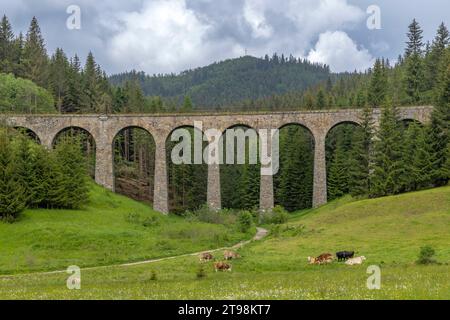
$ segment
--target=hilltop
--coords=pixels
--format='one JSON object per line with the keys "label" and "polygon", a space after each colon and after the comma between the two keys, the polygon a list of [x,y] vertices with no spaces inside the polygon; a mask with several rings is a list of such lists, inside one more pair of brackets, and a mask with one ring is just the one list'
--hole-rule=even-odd
{"label": "hilltop", "polygon": [[113,85],[122,85],[128,80],[138,80],[146,96],[160,96],[164,98],[172,98],[180,102],[186,96],[190,96],[194,105],[199,108],[229,106],[242,100],[262,98],[294,91],[301,91],[325,81],[331,76],[328,66],[314,63],[292,57],[287,58],[275,55],[271,57],[259,58],[248,56],[217,62],[207,66],[185,71],[178,74],[158,75],[147,75],[142,72],[135,71],[114,75],[108,78]]}

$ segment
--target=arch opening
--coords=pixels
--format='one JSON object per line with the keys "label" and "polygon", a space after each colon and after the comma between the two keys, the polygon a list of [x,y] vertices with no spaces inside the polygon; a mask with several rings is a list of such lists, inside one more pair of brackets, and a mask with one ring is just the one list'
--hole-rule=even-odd
{"label": "arch opening", "polygon": [[82,149],[82,151],[86,159],[87,167],[87,172],[91,178],[95,179],[95,173],[96,151],[96,145],[95,140],[91,133],[85,129],[80,127],[67,127],[57,133],[52,143],[52,147],[55,148],[59,142],[66,138],[74,138],[79,139]]}
{"label": "arch opening", "polygon": [[279,149],[279,157],[280,167],[278,172],[274,177],[274,187],[275,205],[280,205],[288,211],[292,212],[312,207],[313,201],[314,150],[315,144],[313,135],[309,129],[299,124],[288,124],[280,128]]}
{"label": "arch opening", "polygon": [[151,133],[144,129],[139,127],[127,127],[120,130],[113,139],[113,159],[114,185],[116,193],[122,194],[138,201],[142,201],[150,204],[153,203],[155,160],[155,141]]}
{"label": "arch opening", "polygon": [[[221,160],[220,171],[220,176],[222,207],[229,209],[241,209],[250,210],[259,208],[260,194],[260,176],[261,168],[260,164],[258,134],[254,129],[248,126],[239,124],[228,128],[222,133],[220,156]],[[228,142],[226,138],[235,140],[232,146]]]}
{"label": "arch opening", "polygon": [[16,126],[18,127],[14,127],[15,130],[22,134],[26,136],[35,142],[39,144],[41,144],[41,141],[38,135],[32,130],[28,128],[24,127]]}
{"label": "arch opening", "polygon": [[[181,214],[187,211],[198,209],[207,203],[207,190],[208,168],[207,164],[203,160],[199,163],[195,161],[195,152],[201,152],[203,156],[203,149],[207,146],[207,142],[203,141],[203,132],[192,126],[182,126],[174,129],[169,135],[166,140],[166,158],[168,178],[168,189],[169,211],[177,214]],[[200,137],[201,141],[201,150],[195,147],[195,137]]]}
{"label": "arch opening", "polygon": [[326,137],[326,144],[325,142],[326,154],[327,186],[327,191],[328,201],[334,200],[348,194],[359,195],[365,191],[368,187],[369,163],[368,157],[364,157],[364,153],[369,152],[368,147],[364,142],[364,138],[362,128],[359,124],[352,122],[342,122],[330,129]]}

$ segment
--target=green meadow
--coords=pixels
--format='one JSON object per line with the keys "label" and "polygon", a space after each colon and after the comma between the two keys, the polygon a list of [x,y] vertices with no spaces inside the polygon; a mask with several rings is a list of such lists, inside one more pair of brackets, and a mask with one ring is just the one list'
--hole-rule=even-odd
{"label": "green meadow", "polygon": [[[0,277],[0,299],[450,299],[450,187],[441,188],[379,199],[357,201],[346,197],[320,208],[296,213],[286,224],[263,226],[271,232],[265,239],[252,242],[238,250],[242,257],[232,262],[233,272],[215,273],[211,262],[203,264],[204,277],[198,278],[200,264],[197,256],[187,256],[139,265],[105,267],[81,270],[81,290],[69,290],[66,286],[68,273],[44,274],[16,274],[24,272],[65,269],[69,265],[87,266],[117,264],[160,257],[177,255],[227,245],[251,238],[251,234],[241,234],[224,226],[190,222],[177,217],[161,217],[157,226],[145,227],[126,218],[128,213],[134,211],[149,217],[156,215],[148,207],[95,187],[92,193],[91,203],[82,211],[27,211],[20,222],[10,225],[0,223],[0,266],[2,274],[11,274]],[[360,266],[349,266],[337,262],[327,265],[308,265],[307,257],[342,250],[354,250],[368,259]],[[368,277],[367,267],[377,265],[381,271],[381,290],[369,290],[366,285]],[[436,251],[435,264],[421,265],[416,264],[420,248],[427,245]],[[213,253],[219,261],[222,251]],[[157,246],[163,240],[167,246]]]}

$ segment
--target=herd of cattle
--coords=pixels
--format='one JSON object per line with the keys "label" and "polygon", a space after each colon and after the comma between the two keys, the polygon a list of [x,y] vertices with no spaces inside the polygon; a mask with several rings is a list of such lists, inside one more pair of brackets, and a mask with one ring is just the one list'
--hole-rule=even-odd
{"label": "herd of cattle", "polygon": [[[354,251],[342,251],[336,253],[336,257],[338,261],[344,261],[348,265],[361,265],[366,258],[367,257],[362,256],[358,257],[354,257],[355,253]],[[333,255],[329,253],[325,253],[317,257],[308,257],[308,261],[310,264],[314,264],[318,265],[331,263],[334,259]]]}
{"label": "herd of cattle", "polygon": [[[216,272],[221,271],[230,271],[231,273],[232,268],[232,264],[222,261],[218,261],[220,262],[214,262],[214,268]],[[238,253],[229,250],[225,250],[224,253],[224,260],[229,261],[227,260],[237,259],[241,257]],[[199,259],[200,257],[200,262],[206,262],[214,260],[214,256],[210,253],[209,252],[205,252],[205,253],[200,254]]]}
{"label": "herd of cattle", "polygon": [[[237,259],[241,257],[238,253],[229,250],[225,250],[223,256],[225,261],[214,262],[214,268],[216,272],[221,271],[232,271],[232,265],[227,261]],[[342,251],[336,253],[336,257],[338,261],[344,261],[348,265],[361,265],[366,259],[364,256],[354,257],[355,253],[354,251]],[[311,264],[319,265],[331,263],[334,261],[334,256],[329,253],[324,253],[317,257],[308,257],[308,262]],[[212,261],[214,260],[213,254],[209,252],[201,253],[199,257],[201,263]]]}

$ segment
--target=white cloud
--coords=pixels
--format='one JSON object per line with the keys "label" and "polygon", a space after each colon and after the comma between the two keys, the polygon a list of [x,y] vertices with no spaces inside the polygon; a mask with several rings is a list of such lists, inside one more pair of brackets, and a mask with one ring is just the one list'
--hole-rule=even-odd
{"label": "white cloud", "polygon": [[125,69],[131,67],[152,72],[175,70],[193,64],[201,63],[204,53],[202,49],[205,36],[210,27],[199,20],[194,12],[188,9],[184,0],[159,0],[146,3],[141,11],[121,14],[118,18],[121,28],[110,40],[108,51],[112,60]]}
{"label": "white cloud", "polygon": [[273,30],[271,26],[267,22],[265,18],[264,11],[264,6],[260,5],[264,3],[260,1],[251,0],[247,0],[244,5],[243,14],[244,12],[244,17],[248,24],[251,26],[253,35],[256,38],[261,38],[259,37],[266,38],[272,36]]}
{"label": "white cloud", "polygon": [[362,71],[372,66],[374,60],[368,50],[363,48],[358,48],[357,44],[344,32],[340,31],[328,31],[319,35],[319,39],[314,48],[309,52],[308,57],[309,60],[330,65],[331,71],[336,72],[353,71],[355,70]]}

